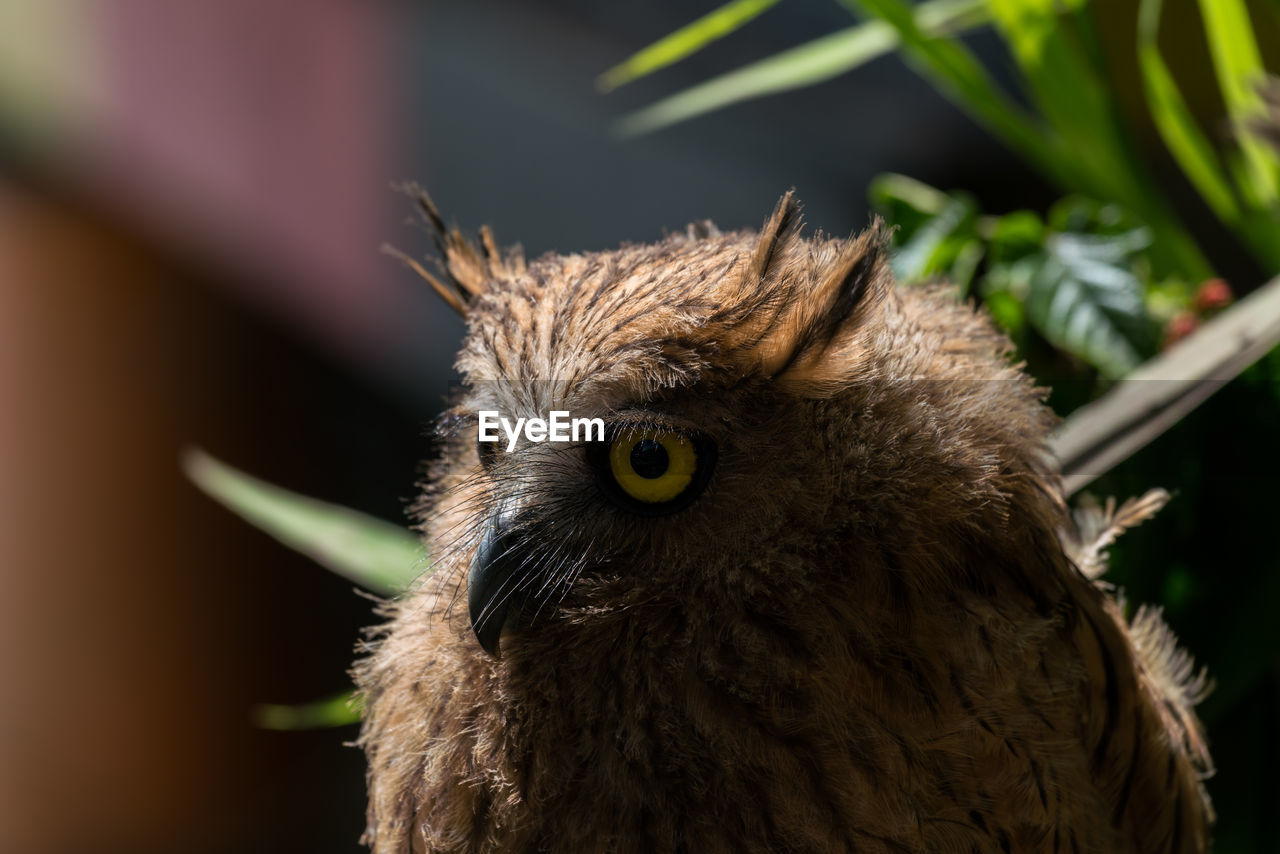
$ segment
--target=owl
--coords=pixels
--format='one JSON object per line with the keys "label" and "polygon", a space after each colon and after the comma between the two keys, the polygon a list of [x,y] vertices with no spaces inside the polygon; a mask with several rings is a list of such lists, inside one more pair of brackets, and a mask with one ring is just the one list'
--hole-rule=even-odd
{"label": "owl", "polygon": [[[787,193],[760,230],[722,233],[706,222],[652,244],[526,260],[482,229],[476,243],[446,225],[425,193],[419,200],[440,252],[437,272],[410,263],[469,324],[457,364],[465,387],[439,425],[444,449],[416,506],[434,569],[386,611],[354,673],[363,696],[369,796],[365,842],[376,852],[1080,852],[1204,852],[1212,815],[1202,784],[1211,762],[1193,708],[1204,685],[1153,609],[1132,617],[1099,577],[1110,541],[1163,504],[1164,492],[1071,514],[1045,441],[1055,423],[1040,391],[1009,356],[1010,344],[985,315],[941,286],[896,288],[887,261],[887,229],[878,223],[850,240],[803,234],[798,203]],[[559,411],[598,428],[554,442],[545,420]],[[485,412],[526,426],[497,442],[478,441]]]}

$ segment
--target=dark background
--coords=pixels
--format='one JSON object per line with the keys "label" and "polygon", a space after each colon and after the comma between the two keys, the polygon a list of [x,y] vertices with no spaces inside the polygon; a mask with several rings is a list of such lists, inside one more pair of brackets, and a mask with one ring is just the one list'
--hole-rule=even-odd
{"label": "dark background", "polygon": [[[355,851],[363,820],[363,762],[349,729],[282,734],[256,729],[248,712],[256,702],[299,703],[341,690],[361,628],[374,622],[371,603],[334,577],[218,508],[181,478],[178,457],[191,444],[284,486],[401,522],[429,443],[423,434],[447,391],[462,326],[422,283],[377,249],[385,240],[421,256],[429,243],[393,182],[419,179],[464,230],[491,223],[501,242],[521,242],[529,253],[601,249],[710,217],[723,228],[757,227],[782,192],[796,186],[810,224],[841,235],[867,223],[866,185],[880,171],[899,171],[946,189],[969,189],[989,212],[1044,207],[1058,196],[892,56],[820,86],[735,107],[653,135],[625,141],[609,132],[613,119],[668,93],[850,23],[836,3],[784,3],[733,36],[666,72],[605,97],[593,90],[594,75],[719,2],[233,0],[174,4],[158,0],[23,0],[0,9],[0,852]],[[1161,484],[1179,494],[1167,511],[1118,547],[1118,575],[1136,601],[1168,601],[1171,623],[1221,682],[1205,709],[1221,774],[1210,784],[1220,811],[1220,850],[1274,850],[1266,816],[1280,801],[1274,774],[1280,706],[1280,636],[1270,610],[1280,595],[1274,539],[1280,368],[1273,357],[1097,487],[1124,496]],[[1225,235],[1209,231],[1207,250],[1241,292],[1258,283]],[[999,46],[989,34],[972,43],[998,67]]]}

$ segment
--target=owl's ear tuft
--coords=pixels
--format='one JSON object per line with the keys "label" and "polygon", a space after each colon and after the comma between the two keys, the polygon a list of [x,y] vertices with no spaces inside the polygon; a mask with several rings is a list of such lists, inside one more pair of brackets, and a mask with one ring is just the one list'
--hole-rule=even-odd
{"label": "owl's ear tuft", "polygon": [[815,295],[820,310],[801,345],[794,361],[800,361],[811,352],[826,348],[843,333],[862,326],[867,317],[878,307],[893,285],[887,257],[889,231],[878,216],[869,228],[852,241],[827,269]]}
{"label": "owl's ear tuft", "polygon": [[798,235],[801,224],[801,208],[795,197],[794,188],[785,193],[779,200],[774,210],[762,229],[744,274],[745,280],[755,283],[763,283],[775,269],[780,258],[785,257],[785,250]]}
{"label": "owl's ear tuft", "polygon": [[893,281],[887,258],[888,230],[878,217],[865,232],[853,239],[813,245],[807,268],[801,276],[792,268],[780,283],[785,291],[785,306],[778,314],[761,343],[761,370],[782,388],[809,395],[830,393],[845,383],[858,366],[857,349],[862,333],[892,287]]}
{"label": "owl's ear tuft", "polygon": [[414,198],[421,213],[432,233],[433,240],[441,257],[438,263],[444,279],[429,272],[420,264],[405,254],[389,247],[383,249],[401,260],[428,283],[455,311],[464,316],[471,300],[486,290],[492,280],[522,273],[526,267],[523,253],[518,244],[504,251],[499,248],[491,229],[485,225],[479,231],[479,246],[466,238],[457,228],[449,228],[425,189],[413,183],[399,188]]}

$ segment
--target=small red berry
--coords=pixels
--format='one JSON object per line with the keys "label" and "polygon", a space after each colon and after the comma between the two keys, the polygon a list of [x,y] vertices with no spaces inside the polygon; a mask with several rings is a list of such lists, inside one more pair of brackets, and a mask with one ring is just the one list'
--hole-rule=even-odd
{"label": "small red berry", "polygon": [[1231,303],[1233,299],[1233,293],[1227,282],[1219,277],[1205,281],[1198,289],[1193,300],[1194,309],[1201,313],[1222,308]]}

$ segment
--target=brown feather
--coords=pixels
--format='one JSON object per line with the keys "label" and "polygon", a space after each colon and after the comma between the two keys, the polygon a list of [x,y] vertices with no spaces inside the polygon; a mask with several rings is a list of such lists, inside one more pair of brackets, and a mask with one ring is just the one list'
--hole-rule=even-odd
{"label": "brown feather", "polygon": [[491,229],[487,226],[481,227],[479,247],[465,238],[457,228],[449,228],[425,189],[415,184],[408,184],[401,189],[414,198],[423,217],[430,229],[440,257],[440,266],[448,282],[433,275],[404,253],[389,247],[382,249],[403,262],[422,278],[456,311],[465,317],[471,301],[489,288],[494,281],[524,273],[525,267],[523,253],[517,245],[504,252],[498,245]]}
{"label": "brown feather", "polygon": [[381,251],[399,260],[430,285],[435,292],[455,311],[464,318],[467,312],[467,308],[460,292],[454,287],[446,284],[429,272],[417,261],[403,252],[389,245],[382,245]]}

